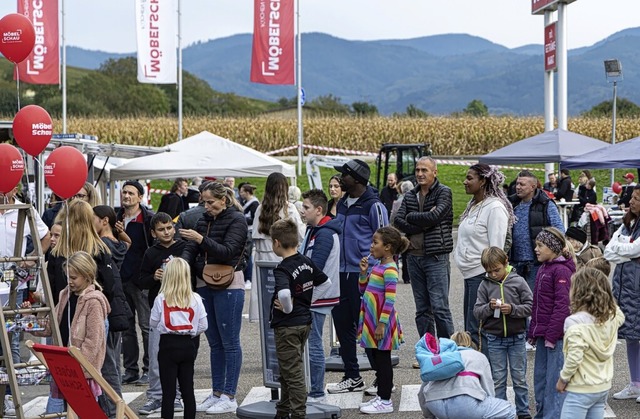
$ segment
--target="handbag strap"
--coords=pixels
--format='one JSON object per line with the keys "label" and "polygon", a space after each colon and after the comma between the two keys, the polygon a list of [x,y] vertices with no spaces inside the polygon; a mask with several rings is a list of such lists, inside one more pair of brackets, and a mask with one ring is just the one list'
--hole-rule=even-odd
{"label": "handbag strap", "polygon": [[[242,259],[242,252],[238,260],[238,261],[234,267],[234,273],[239,265],[239,264]],[[208,263],[208,253],[209,252],[205,251],[205,260],[204,264],[207,265]],[[211,225],[211,223],[209,220],[208,224],[206,237],[208,237]]]}

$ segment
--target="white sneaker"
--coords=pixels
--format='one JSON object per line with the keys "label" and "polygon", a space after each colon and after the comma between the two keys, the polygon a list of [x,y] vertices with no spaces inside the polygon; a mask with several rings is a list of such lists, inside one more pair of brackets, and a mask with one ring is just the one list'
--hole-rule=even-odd
{"label": "white sneaker", "polygon": [[220,398],[217,396],[213,394],[213,391],[204,401],[196,406],[196,411],[199,412],[205,412],[215,404],[219,402]]}
{"label": "white sneaker", "polygon": [[307,399],[307,403],[326,403],[326,396],[314,397],[308,396]]}
{"label": "white sneaker", "polygon": [[250,281],[245,281],[245,290],[251,290],[252,286],[252,282]]}
{"label": "white sneaker", "polygon": [[359,405],[360,408],[367,406],[381,399],[379,398],[381,397],[377,396],[365,402],[361,402]]}
{"label": "white sneaker", "polygon": [[222,395],[217,403],[213,404],[205,413],[209,415],[227,413],[235,413],[238,406],[236,399],[230,399],[227,395]]}
{"label": "white sneaker", "polygon": [[614,399],[622,400],[627,399],[636,399],[640,397],[640,388],[635,385],[630,383],[624,389],[619,392],[615,393],[613,396]]}
{"label": "white sneaker", "polygon": [[393,408],[393,404],[391,400],[385,401],[378,399],[373,402],[365,406],[360,407],[359,412],[367,414],[382,414],[393,413],[394,409]]}
{"label": "white sneaker", "polygon": [[16,415],[15,406],[13,402],[13,399],[11,395],[5,395],[4,406],[4,416],[14,416]]}

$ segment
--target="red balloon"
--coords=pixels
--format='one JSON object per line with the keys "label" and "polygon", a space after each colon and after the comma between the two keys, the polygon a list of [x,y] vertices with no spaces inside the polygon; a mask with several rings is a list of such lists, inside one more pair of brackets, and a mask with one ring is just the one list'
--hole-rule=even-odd
{"label": "red balloon", "polygon": [[14,13],[4,16],[0,21],[0,52],[9,60],[17,64],[25,60],[31,53],[35,44],[35,31],[33,25],[29,19],[21,14]]}
{"label": "red balloon", "polygon": [[4,143],[0,143],[0,193],[7,193],[13,189],[19,182],[24,172],[24,161],[18,149],[10,144]]}
{"label": "red balloon", "polygon": [[65,199],[73,197],[84,185],[86,181],[88,171],[86,162],[82,153],[73,147],[67,146],[63,146],[54,150],[48,157],[45,164],[44,173],[46,181],[53,192],[57,195]]}
{"label": "red balloon", "polygon": [[622,187],[620,183],[616,181],[612,185],[612,189],[614,193],[618,194],[622,191]]}
{"label": "red balloon", "polygon": [[52,119],[46,110],[36,105],[29,105],[22,108],[15,116],[13,122],[13,133],[18,145],[30,155],[35,157],[41,153],[46,147],[52,137],[53,131]]}

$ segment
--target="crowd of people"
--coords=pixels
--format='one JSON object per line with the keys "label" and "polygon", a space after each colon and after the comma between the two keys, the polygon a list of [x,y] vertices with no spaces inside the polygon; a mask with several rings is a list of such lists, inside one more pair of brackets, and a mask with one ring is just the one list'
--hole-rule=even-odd
{"label": "crowd of people", "polygon": [[[255,186],[245,182],[235,189],[235,180],[203,181],[195,192],[184,178],[177,179],[155,213],[141,203],[146,189],[136,180],[123,183],[119,211],[101,204],[98,193],[90,182],[67,202],[58,202],[36,219],[42,249],[47,252],[47,270],[54,301],[40,301],[55,307],[64,344],[78,346],[118,394],[124,384],[148,385],[145,404],[137,413],[144,415],[160,412],[165,419],[184,409],[185,417],[193,418],[197,411],[215,414],[234,412],[243,357],[240,336],[246,291],[250,297],[249,320],[258,320],[257,287],[250,286],[259,262],[276,262],[274,295],[270,303],[282,389],[276,418],[303,418],[307,402],[324,402],[327,393],[363,392],[374,397],[359,406],[362,414],[394,413],[391,353],[405,340],[395,305],[398,280],[410,284],[416,308],[415,325],[419,334],[454,340],[463,351],[466,374],[422,385],[420,399],[425,417],[461,417],[452,412],[465,412],[465,417],[530,418],[529,387],[526,378],[526,351],[535,349],[534,388],[536,418],[602,417],[613,374],[612,356],[617,336],[626,340],[630,384],[612,397],[620,399],[640,398],[640,328],[637,316],[638,282],[640,186],[631,186],[623,222],[602,253],[579,226],[565,229],[555,200],[573,199],[570,173],[553,174],[543,188],[533,172],[522,170],[513,182],[514,194],[507,196],[504,175],[492,165],[471,165],[462,184],[470,198],[460,218],[455,239],[452,190],[439,180],[436,160],[422,156],[415,165],[415,184],[390,173],[380,194],[370,184],[370,165],[357,158],[337,167],[328,184],[329,195],[318,189],[302,192],[279,173],[269,175],[260,201]],[[331,314],[345,373],[339,383],[325,387],[323,327]],[[211,393],[197,406],[193,394],[193,369],[202,333],[206,336],[210,351]],[[455,332],[449,302],[451,255],[464,280],[464,331]],[[0,210],[1,256],[13,255],[16,210]],[[584,170],[577,193],[581,203],[595,203],[595,181]],[[367,387],[358,364],[358,346],[363,347],[377,378]],[[64,398],[52,382],[47,413],[64,411]],[[306,393],[302,370],[303,348],[309,342],[311,391]],[[113,418],[115,405],[90,381],[102,409]],[[505,400],[508,374],[515,390],[515,407]],[[0,196],[4,203],[17,203],[16,189]],[[14,334],[12,353],[19,361],[19,342]],[[617,265],[609,283],[609,261]],[[23,256],[30,252],[23,240]]]}

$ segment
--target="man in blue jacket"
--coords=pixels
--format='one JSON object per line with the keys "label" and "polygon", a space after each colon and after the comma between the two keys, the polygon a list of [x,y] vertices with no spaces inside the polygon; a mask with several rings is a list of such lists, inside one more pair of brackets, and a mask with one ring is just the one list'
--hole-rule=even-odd
{"label": "man in blue jacket", "polygon": [[340,262],[340,302],[332,311],[335,330],[340,343],[340,355],[344,364],[344,377],[337,385],[327,387],[327,391],[332,394],[365,390],[365,384],[360,374],[357,356],[356,337],[361,299],[358,283],[360,259],[369,256],[369,266],[373,266],[376,262],[370,255],[369,251],[374,233],[381,227],[388,225],[388,214],[376,192],[369,186],[370,168],[363,160],[354,159],[334,168],[342,174],[341,185],[345,195],[338,202],[336,220],[342,221],[342,234],[340,238],[341,251]]}

